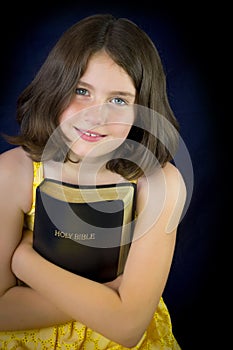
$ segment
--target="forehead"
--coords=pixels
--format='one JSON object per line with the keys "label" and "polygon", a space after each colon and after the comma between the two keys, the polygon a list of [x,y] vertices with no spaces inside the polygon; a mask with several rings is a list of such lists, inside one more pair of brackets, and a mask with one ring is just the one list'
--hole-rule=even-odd
{"label": "forehead", "polygon": [[101,51],[96,53],[90,57],[85,71],[81,78],[81,81],[92,85],[97,83],[106,84],[112,86],[112,90],[120,90],[124,88],[130,89],[130,92],[135,94],[135,89],[133,81],[126,71],[120,66],[106,53]]}

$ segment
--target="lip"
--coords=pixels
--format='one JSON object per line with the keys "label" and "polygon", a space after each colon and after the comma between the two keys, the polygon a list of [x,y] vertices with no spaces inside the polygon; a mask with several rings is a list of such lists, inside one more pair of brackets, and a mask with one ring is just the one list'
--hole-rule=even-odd
{"label": "lip", "polygon": [[104,139],[106,136],[107,135],[103,135],[97,132],[93,132],[92,130],[88,130],[80,129],[75,127],[75,129],[82,140],[90,142],[97,142]]}

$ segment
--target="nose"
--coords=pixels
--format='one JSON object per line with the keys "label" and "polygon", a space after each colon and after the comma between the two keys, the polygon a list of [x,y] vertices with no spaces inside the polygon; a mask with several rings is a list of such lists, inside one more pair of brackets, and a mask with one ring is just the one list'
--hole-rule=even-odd
{"label": "nose", "polygon": [[107,108],[105,108],[105,104],[97,104],[99,105],[94,105],[84,110],[83,111],[83,115],[85,122],[89,124],[92,127],[99,125],[105,124],[107,120]]}

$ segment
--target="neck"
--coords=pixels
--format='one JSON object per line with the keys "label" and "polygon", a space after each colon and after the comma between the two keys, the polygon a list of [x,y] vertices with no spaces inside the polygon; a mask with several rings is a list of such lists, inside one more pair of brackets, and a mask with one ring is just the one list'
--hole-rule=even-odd
{"label": "neck", "polygon": [[70,154],[68,159],[65,163],[61,162],[49,161],[44,164],[45,176],[46,177],[69,183],[84,185],[89,185],[117,183],[119,182],[126,181],[123,177],[106,169],[106,163],[112,158],[112,154],[108,154],[100,157],[86,157],[83,159],[78,158],[76,154]]}

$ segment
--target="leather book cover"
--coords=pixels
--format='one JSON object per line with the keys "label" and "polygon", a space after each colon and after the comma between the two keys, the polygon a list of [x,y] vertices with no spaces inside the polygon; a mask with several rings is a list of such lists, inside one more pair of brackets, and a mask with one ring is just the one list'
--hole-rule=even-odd
{"label": "leather book cover", "polygon": [[103,283],[114,279],[123,272],[124,267],[132,239],[135,215],[135,203],[136,183],[122,183],[110,185],[81,186],[69,184],[50,179],[44,179],[41,184],[37,187],[33,239],[33,246],[36,251],[48,260],[65,269],[82,276]]}

